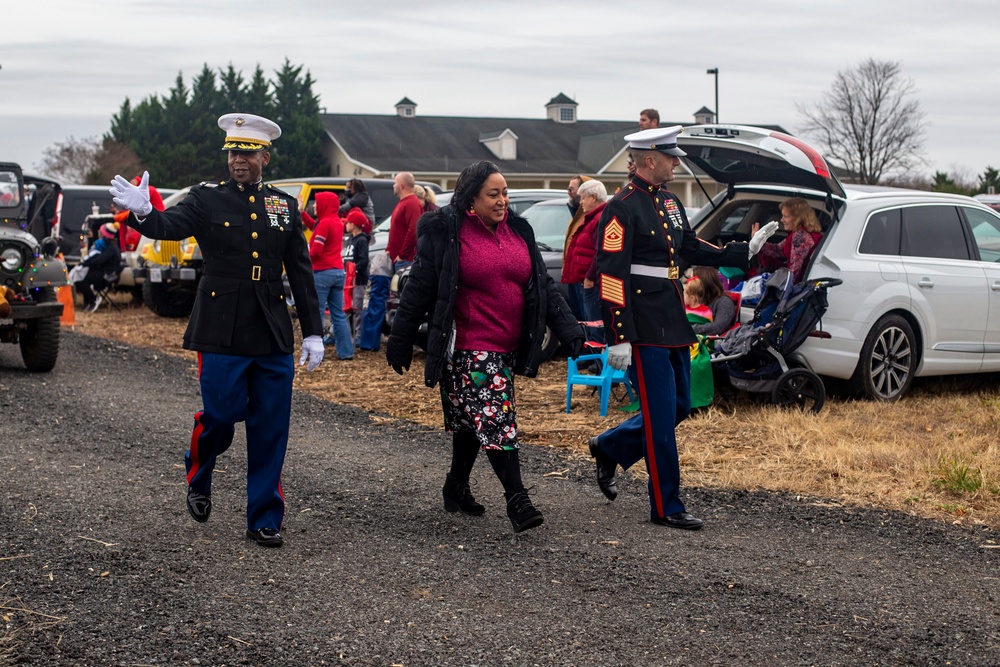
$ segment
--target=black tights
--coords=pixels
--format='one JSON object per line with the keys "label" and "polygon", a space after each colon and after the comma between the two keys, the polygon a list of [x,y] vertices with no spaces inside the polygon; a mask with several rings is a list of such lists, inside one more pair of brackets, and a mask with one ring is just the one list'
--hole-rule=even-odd
{"label": "black tights", "polygon": [[[502,484],[506,494],[511,495],[524,490],[520,469],[518,450],[497,450],[489,449],[486,454],[495,473]],[[480,449],[480,444],[474,433],[468,432],[454,432],[453,437],[453,453],[450,474],[454,478],[464,482],[468,480]]]}

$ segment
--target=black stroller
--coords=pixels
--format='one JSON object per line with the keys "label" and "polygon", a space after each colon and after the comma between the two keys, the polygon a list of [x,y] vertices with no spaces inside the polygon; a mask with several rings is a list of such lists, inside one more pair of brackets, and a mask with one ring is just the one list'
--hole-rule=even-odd
{"label": "black stroller", "polygon": [[810,369],[802,366],[792,367],[789,362],[800,363],[789,357],[809,336],[830,337],[817,326],[828,308],[827,289],[844,281],[833,278],[818,278],[794,285],[792,274],[786,269],[779,269],[766,281],[763,294],[755,309],[752,320],[732,330],[716,343],[711,359],[713,367],[725,369],[731,386],[749,392],[770,393],[772,402],[783,407],[790,407],[819,412],[825,403],[826,391],[821,378]]}

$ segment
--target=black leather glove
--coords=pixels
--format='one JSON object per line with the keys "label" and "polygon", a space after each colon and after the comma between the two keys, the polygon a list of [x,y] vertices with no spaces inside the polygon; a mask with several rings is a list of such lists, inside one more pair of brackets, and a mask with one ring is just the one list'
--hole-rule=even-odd
{"label": "black leather glove", "polygon": [[408,370],[412,361],[413,348],[411,344],[406,344],[397,340],[390,336],[386,348],[386,354],[387,362],[397,374],[402,375],[404,370]]}
{"label": "black leather glove", "polygon": [[570,358],[577,359],[582,353],[585,340],[582,338],[573,338],[570,343]]}

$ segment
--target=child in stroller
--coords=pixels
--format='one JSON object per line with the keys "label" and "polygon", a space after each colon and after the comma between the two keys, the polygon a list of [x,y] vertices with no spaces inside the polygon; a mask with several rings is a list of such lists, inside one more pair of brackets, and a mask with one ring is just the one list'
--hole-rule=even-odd
{"label": "child in stroller", "polygon": [[732,387],[752,392],[770,393],[773,402],[784,407],[794,406],[819,413],[825,401],[825,388],[820,377],[807,367],[803,359],[793,354],[808,336],[830,337],[817,326],[828,306],[826,289],[843,283],[837,278],[820,278],[794,284],[791,272],[782,267],[766,281],[763,295],[756,307],[752,320],[731,331],[716,344],[711,363],[726,369]]}

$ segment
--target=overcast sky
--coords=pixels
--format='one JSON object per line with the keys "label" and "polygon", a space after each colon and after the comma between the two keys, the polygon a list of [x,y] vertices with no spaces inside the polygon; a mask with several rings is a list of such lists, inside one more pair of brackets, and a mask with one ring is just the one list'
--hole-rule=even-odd
{"label": "overcast sky", "polygon": [[217,70],[231,64],[248,78],[259,63],[269,78],[287,60],[310,71],[327,112],[390,114],[404,95],[417,103],[417,115],[545,118],[544,103],[561,92],[577,101],[579,120],[632,120],[645,107],[658,108],[664,121],[692,122],[696,109],[715,106],[715,79],[706,69],[719,68],[719,118],[723,123],[778,124],[800,137],[804,119],[797,107],[818,104],[838,73],[869,57],[899,62],[925,115],[927,176],[940,169],[972,180],[989,165],[1000,168],[1000,3],[996,0],[838,0],[764,0],[652,1],[647,3],[573,2],[368,1],[244,0],[238,3],[203,0],[119,0],[99,3],[76,0],[5,1],[5,26],[0,53],[0,160],[18,161],[29,171],[40,162],[43,149],[68,138],[103,135],[126,96],[135,103],[152,94],[166,95],[180,72],[188,85],[205,63]]}

